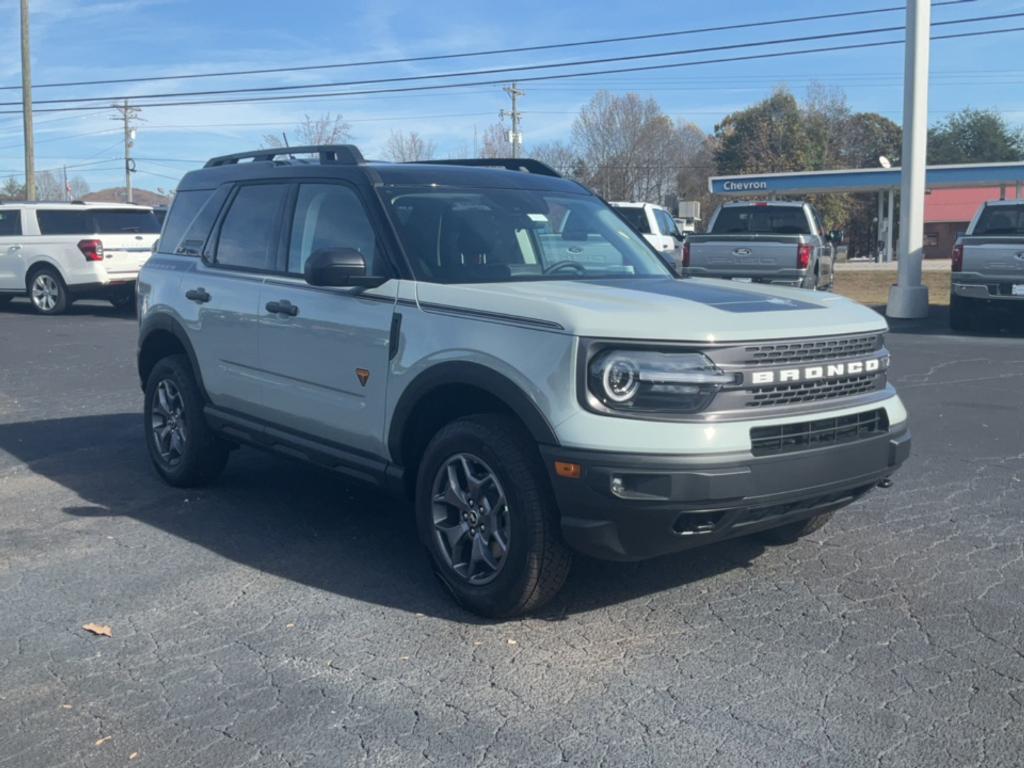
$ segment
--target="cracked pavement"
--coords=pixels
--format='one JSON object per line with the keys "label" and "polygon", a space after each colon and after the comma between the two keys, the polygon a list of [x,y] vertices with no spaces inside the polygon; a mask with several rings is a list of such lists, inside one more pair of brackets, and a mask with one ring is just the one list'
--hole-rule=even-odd
{"label": "cracked pavement", "polygon": [[[364,765],[795,766],[1019,766],[1024,749],[1024,487],[1024,336],[949,336],[943,316],[901,326],[889,336],[894,380],[910,410],[915,451],[891,489],[875,491],[807,539],[786,548],[739,540],[646,563],[613,564],[577,559],[564,592],[537,616],[503,623],[484,622],[455,607],[432,576],[406,515],[379,494],[309,468],[243,448],[218,484],[200,491],[169,489],[150,471],[141,436],[141,396],[134,371],[135,323],[100,304],[78,304],[66,318],[34,317],[19,301],[0,313],[0,766],[337,766]],[[112,626],[113,638],[94,637],[80,628],[89,621]]]}

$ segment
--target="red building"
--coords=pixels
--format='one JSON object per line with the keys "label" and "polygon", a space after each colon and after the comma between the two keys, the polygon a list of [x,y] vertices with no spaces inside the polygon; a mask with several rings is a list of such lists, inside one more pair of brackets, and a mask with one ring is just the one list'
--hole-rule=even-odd
{"label": "red building", "polygon": [[[958,235],[964,233],[981,204],[987,201],[1000,199],[1000,187],[982,187],[978,188],[945,188],[928,190],[925,200],[924,258],[950,258],[954,243]],[[1008,188],[1007,195],[1012,197],[1014,193],[1013,188]]]}

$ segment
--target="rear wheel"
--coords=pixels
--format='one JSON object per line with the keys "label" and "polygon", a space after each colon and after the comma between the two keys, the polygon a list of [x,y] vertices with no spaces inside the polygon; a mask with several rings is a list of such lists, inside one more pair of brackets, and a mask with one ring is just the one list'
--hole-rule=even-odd
{"label": "rear wheel", "polygon": [[144,423],[147,447],[155,469],[168,484],[179,487],[189,487],[202,485],[216,478],[226,466],[230,446],[213,432],[206,423],[203,411],[203,398],[185,355],[173,355],[162,359],[155,365],[148,378],[145,395]]}
{"label": "rear wheel", "polygon": [[513,419],[497,415],[481,415],[458,419],[441,429],[426,448],[418,473],[415,504],[418,528],[439,577],[461,606],[487,617],[507,617],[521,614],[540,607],[559,591],[568,573],[572,556],[561,538],[555,501],[534,443]]}
{"label": "rear wheel", "polygon": [[827,512],[810,518],[760,532],[756,534],[759,538],[768,543],[778,545],[790,544],[809,534],[822,528],[833,516],[834,512]]}
{"label": "rear wheel", "polygon": [[46,315],[54,315],[63,313],[68,305],[68,294],[66,285],[58,272],[53,267],[41,267],[31,273],[27,282],[30,301],[37,312]]}

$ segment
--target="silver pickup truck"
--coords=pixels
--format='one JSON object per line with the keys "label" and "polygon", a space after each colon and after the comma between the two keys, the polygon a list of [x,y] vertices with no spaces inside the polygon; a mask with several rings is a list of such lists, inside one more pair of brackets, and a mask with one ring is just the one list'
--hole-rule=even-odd
{"label": "silver pickup truck", "polygon": [[981,328],[990,316],[1001,310],[1024,309],[1024,200],[989,201],[982,205],[969,226],[967,232],[956,241],[952,257],[952,282],[950,316],[951,327],[955,330],[972,330]]}
{"label": "silver pickup truck", "polygon": [[710,221],[707,234],[690,235],[684,244],[682,259],[683,273],[688,276],[739,279],[748,281],[781,284],[820,290],[830,290],[834,277],[834,257],[833,236],[826,233],[814,208],[803,202],[773,202],[729,202],[718,208]]}

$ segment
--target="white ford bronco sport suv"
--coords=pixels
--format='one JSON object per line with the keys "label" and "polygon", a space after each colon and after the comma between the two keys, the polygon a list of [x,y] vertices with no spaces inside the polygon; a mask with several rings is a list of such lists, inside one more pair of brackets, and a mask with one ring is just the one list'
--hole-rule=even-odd
{"label": "white ford bronco sport suv", "polygon": [[156,251],[140,273],[138,369],[145,392],[145,440],[157,472],[172,485],[190,486],[214,479],[238,443],[266,448],[374,483],[412,500],[419,531],[439,576],[461,604],[482,615],[509,616],[535,608],[557,593],[567,574],[571,550],[613,560],[643,559],[750,533],[788,542],[821,526],[830,514],[888,480],[910,452],[906,410],[885,377],[889,362],[882,316],[835,295],[673,277],[652,248],[598,197],[534,160],[506,160],[397,164],[365,162],[353,146],[325,146],[258,151],[214,159],[182,179]]}
{"label": "white ford bronco sport suv", "polygon": [[161,228],[152,208],[128,204],[43,202],[39,203],[0,202],[0,305],[19,295],[27,295],[38,314],[61,314],[77,298],[105,298],[119,308],[129,308],[134,302],[136,277],[142,265],[150,255]]}

